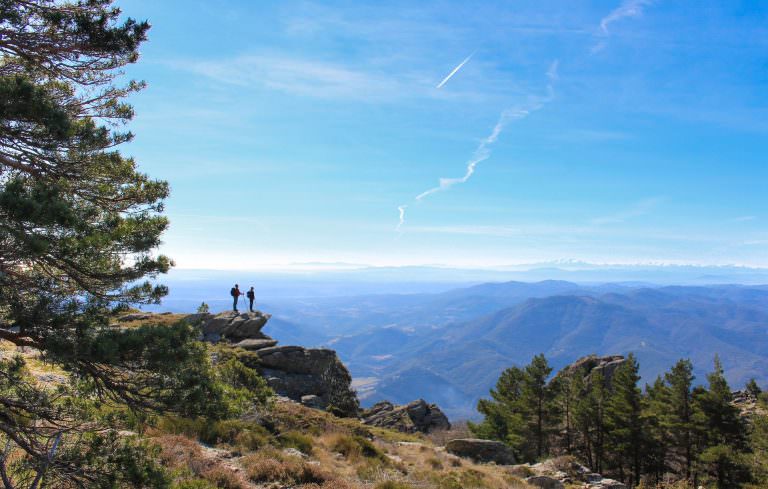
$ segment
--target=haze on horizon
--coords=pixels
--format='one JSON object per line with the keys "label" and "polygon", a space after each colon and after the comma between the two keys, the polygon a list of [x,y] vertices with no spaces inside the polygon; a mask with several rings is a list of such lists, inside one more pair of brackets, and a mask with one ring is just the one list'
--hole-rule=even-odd
{"label": "haze on horizon", "polygon": [[132,99],[137,115],[131,129],[138,137],[127,149],[150,176],[169,180],[173,190],[166,209],[172,224],[162,249],[184,269],[248,269],[294,263],[358,263],[381,266],[439,264],[450,267],[479,267],[572,260],[594,263],[768,266],[765,181],[768,176],[768,69],[766,63],[768,5],[750,2],[619,0],[613,1],[487,2],[475,7],[456,2],[392,2],[385,6],[345,1],[311,2],[195,2],[128,0],[121,5],[126,15],[145,17],[154,25],[141,62],[127,70],[129,76],[149,80],[149,88]]}

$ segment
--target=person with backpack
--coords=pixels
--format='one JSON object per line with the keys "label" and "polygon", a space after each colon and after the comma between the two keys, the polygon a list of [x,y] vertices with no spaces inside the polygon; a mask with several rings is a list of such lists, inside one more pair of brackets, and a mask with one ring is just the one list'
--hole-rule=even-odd
{"label": "person with backpack", "polygon": [[253,309],[253,305],[255,298],[255,293],[253,285],[248,292],[247,291],[246,295],[249,301],[249,311],[254,313]]}
{"label": "person with backpack", "polygon": [[239,296],[244,295],[239,289],[239,285],[235,284],[233,288],[231,289],[230,293],[233,298],[233,308],[234,312],[238,312],[237,306],[238,302]]}

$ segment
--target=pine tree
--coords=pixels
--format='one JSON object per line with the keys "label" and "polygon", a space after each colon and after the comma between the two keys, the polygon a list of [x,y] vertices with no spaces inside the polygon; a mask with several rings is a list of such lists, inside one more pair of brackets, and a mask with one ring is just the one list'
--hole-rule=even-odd
{"label": "pine tree", "polygon": [[547,381],[552,370],[543,354],[539,354],[533,358],[530,364],[526,366],[521,393],[521,399],[524,411],[527,415],[529,424],[528,431],[532,435],[533,445],[531,452],[535,454],[536,459],[541,459],[548,451],[548,439],[553,427],[556,423],[555,405],[554,400],[557,394],[552,386],[548,385]]}
{"label": "pine tree", "polygon": [[556,403],[556,411],[560,413],[562,437],[561,446],[567,454],[572,454],[575,449],[575,440],[576,434],[575,429],[574,414],[575,406],[583,390],[583,379],[578,375],[558,375],[552,382],[554,390],[557,394],[555,401]]}
{"label": "pine tree", "polygon": [[762,393],[762,389],[759,386],[754,378],[751,378],[746,385],[745,389],[748,394],[756,399],[760,397]]}
{"label": "pine tree", "polygon": [[659,483],[668,468],[667,459],[669,438],[665,428],[664,417],[667,413],[667,401],[669,397],[669,389],[660,375],[652,385],[646,385],[645,394],[643,401],[642,417],[646,432],[645,440],[646,444],[645,455],[646,471],[652,475],[655,483]]}
{"label": "pine tree", "polygon": [[665,412],[661,415],[662,424],[668,435],[670,447],[677,455],[680,460],[681,469],[680,474],[687,480],[692,480],[694,462],[696,458],[696,415],[692,388],[694,377],[692,364],[688,359],[678,361],[669,372],[664,375],[667,386],[666,393],[666,405]]}
{"label": "pine tree", "polygon": [[521,405],[521,398],[525,372],[517,367],[511,367],[502,372],[495,388],[490,391],[491,399],[481,399],[478,403],[478,411],[485,417],[480,424],[469,423],[469,427],[475,435],[482,438],[498,440],[509,444],[518,457],[522,458],[523,446],[526,442],[525,424],[523,416],[524,411]]}
{"label": "pine tree", "polygon": [[574,407],[574,420],[582,440],[582,453],[590,468],[598,472],[602,471],[605,453],[605,437],[606,431],[605,414],[608,392],[604,375],[601,371],[594,371],[586,378],[584,393]]}
{"label": "pine tree", "polygon": [[[642,469],[641,454],[644,448],[645,442],[644,438],[645,428],[642,415],[642,394],[638,386],[639,379],[639,366],[633,354],[629,354],[625,362],[617,368],[612,379],[612,391],[606,405],[606,426],[609,451],[617,461],[620,477],[629,481],[630,485],[639,483]],[[626,478],[624,470],[627,466],[631,471],[632,477]]]}
{"label": "pine tree", "polygon": [[714,360],[714,370],[708,376],[708,389],[696,390],[694,399],[700,418],[699,432],[701,433],[703,450],[699,457],[699,465],[709,479],[713,480],[719,489],[740,487],[742,483],[747,482],[749,477],[745,453],[747,449],[747,430],[737,407],[732,404],[732,393],[726,380],[720,359],[717,355]]}
{"label": "pine tree", "polygon": [[538,355],[524,368],[512,367],[504,371],[497,382],[496,388],[491,390],[491,400],[481,400],[478,404],[478,411],[485,416],[480,424],[470,424],[471,431],[480,437],[499,440],[508,443],[520,460],[533,461],[542,457],[548,453],[549,437],[559,422],[555,403],[556,391],[547,381],[551,369],[548,365],[544,355]]}
{"label": "pine tree", "polygon": [[[13,449],[26,452],[24,474],[45,464],[52,441],[60,440],[57,454],[46,475],[48,485],[113,486],[126,473],[115,457],[124,451],[118,438],[108,436],[102,417],[104,405],[195,414],[220,407],[206,352],[195,340],[196,333],[188,326],[126,330],[110,327],[110,313],[127,305],[156,302],[168,291],[147,281],[170,269],[171,261],[155,252],[168,222],[161,214],[169,185],[140,173],[134,160],[124,156],[116,149],[133,137],[119,128],[134,116],[124,97],[142,88],[143,83],[114,84],[121,67],[136,61],[150,25],[130,19],[120,20],[121,12],[107,0],[8,0],[0,2],[0,283],[0,340],[40,350],[42,359],[67,371],[72,383],[51,390],[41,386],[29,374],[21,359],[0,360],[0,433]],[[1,476],[10,477],[0,459]]]}

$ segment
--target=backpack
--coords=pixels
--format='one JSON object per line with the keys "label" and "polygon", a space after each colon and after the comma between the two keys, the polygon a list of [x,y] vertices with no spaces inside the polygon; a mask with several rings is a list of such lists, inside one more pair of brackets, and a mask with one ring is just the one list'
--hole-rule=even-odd
{"label": "backpack", "polygon": [[230,292],[230,294],[233,298],[234,297],[238,295],[239,295],[236,289],[236,288],[233,287]]}

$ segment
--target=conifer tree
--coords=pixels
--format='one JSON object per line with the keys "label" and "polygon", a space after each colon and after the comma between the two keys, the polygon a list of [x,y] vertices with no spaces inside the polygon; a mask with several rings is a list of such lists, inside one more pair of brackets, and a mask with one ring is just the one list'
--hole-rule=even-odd
{"label": "conifer tree", "polygon": [[[128,18],[120,21],[121,13],[109,0],[6,0],[0,2],[0,339],[17,346],[39,350],[42,360],[66,371],[71,382],[54,388],[39,385],[19,358],[0,361],[0,445],[26,453],[17,473],[30,474],[47,465],[48,486],[116,487],[121,476],[137,472],[117,460],[127,453],[108,428],[119,418],[103,419],[104,407],[122,405],[133,409],[170,410],[190,415],[218,408],[217,392],[204,349],[195,340],[196,333],[187,326],[124,330],[110,326],[110,312],[128,305],[157,302],[168,290],[146,281],[169,269],[171,261],[155,252],[168,222],[160,213],[169,188],[166,182],[154,180],[139,171],[136,162],[117,150],[133,136],[120,128],[134,116],[124,97],[142,88],[142,83],[115,84],[121,67],[136,61],[150,25]],[[0,475],[7,487],[12,487],[7,463],[0,459]],[[49,463],[48,452],[57,440],[57,456]],[[137,488],[148,482],[133,480]]]}
{"label": "conifer tree", "polygon": [[471,431],[480,437],[499,440],[508,443],[520,460],[533,461],[548,453],[549,437],[559,422],[555,401],[556,393],[552,385],[547,382],[551,369],[548,365],[544,355],[537,355],[526,368],[512,367],[504,371],[497,382],[496,388],[491,391],[491,399],[478,402],[478,411],[485,416],[480,424],[470,424]]}
{"label": "conifer tree", "polygon": [[663,419],[667,412],[667,401],[669,397],[669,389],[662,377],[658,376],[652,385],[646,385],[642,412],[643,424],[646,430],[645,440],[646,444],[645,451],[646,471],[651,474],[655,483],[659,483],[667,469],[668,437]]}
{"label": "conifer tree", "polygon": [[496,388],[491,390],[491,400],[481,399],[478,404],[478,411],[485,417],[480,424],[469,423],[470,429],[478,436],[482,438],[499,440],[509,444],[519,457],[523,446],[526,441],[525,434],[525,423],[523,417],[524,412],[520,404],[525,374],[523,370],[517,367],[511,367],[502,372],[496,384]]}
{"label": "conifer tree", "polygon": [[720,359],[717,355],[714,360],[714,371],[707,375],[708,389],[697,391],[695,397],[697,411],[701,414],[699,431],[702,436],[703,451],[699,456],[699,465],[708,478],[715,482],[719,489],[738,487],[749,480],[749,472],[746,464],[747,436],[746,426],[740,415],[738,408],[732,404],[732,393],[726,380]]}
{"label": "conifer tree", "polygon": [[606,427],[605,422],[605,414],[608,392],[604,375],[600,370],[591,373],[586,380],[584,393],[576,404],[574,411],[574,418],[577,428],[581,435],[582,441],[582,452],[590,468],[598,472],[603,469]]}
{"label": "conifer tree", "polygon": [[556,393],[553,385],[548,385],[548,378],[552,370],[543,354],[535,356],[526,368],[521,393],[521,400],[523,404],[523,412],[527,415],[529,426],[527,431],[532,435],[533,446],[531,450],[537,460],[543,457],[548,451],[548,439],[553,427],[557,425],[555,399]]}
{"label": "conifer tree", "polygon": [[556,397],[555,401],[557,404],[556,411],[560,413],[562,434],[561,447],[569,454],[573,453],[575,448],[575,431],[574,414],[575,406],[581,395],[584,387],[583,382],[583,378],[579,375],[559,375],[552,381]]}
{"label": "conifer tree", "polygon": [[670,448],[677,456],[681,467],[680,475],[686,479],[692,481],[694,464],[697,454],[696,414],[692,388],[694,377],[692,363],[686,359],[682,359],[675,364],[671,370],[664,375],[667,386],[665,393],[666,408],[661,417],[662,424],[667,433]]}
{"label": "conifer tree", "polygon": [[[642,394],[638,386],[639,378],[639,366],[634,355],[630,353],[625,362],[616,369],[612,379],[612,391],[606,405],[606,425],[609,450],[617,461],[620,477],[625,480],[630,479],[630,485],[639,483],[642,469],[641,454],[644,448],[644,428],[642,414]],[[625,467],[630,469],[632,477],[627,478],[624,471]]]}

